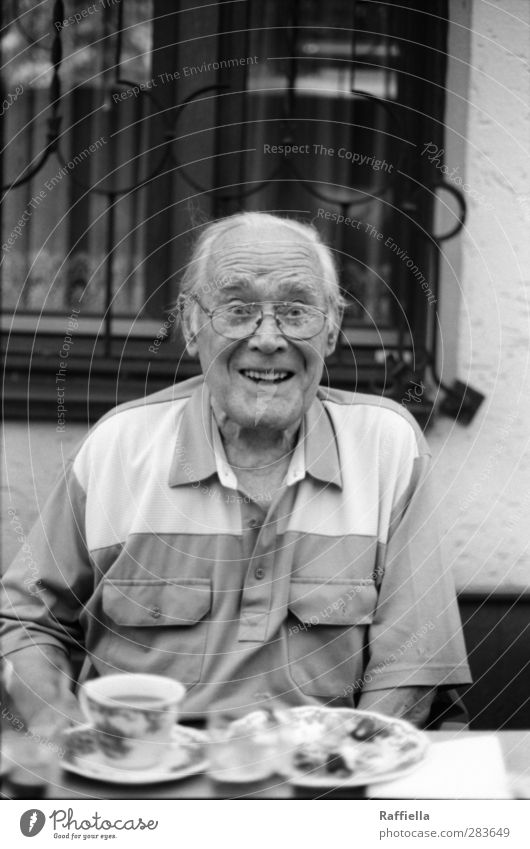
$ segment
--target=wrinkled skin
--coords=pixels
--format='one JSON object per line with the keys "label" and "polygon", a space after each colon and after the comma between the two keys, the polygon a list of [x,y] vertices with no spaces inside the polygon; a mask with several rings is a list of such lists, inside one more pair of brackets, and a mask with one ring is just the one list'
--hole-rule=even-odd
{"label": "wrinkled skin", "polygon": [[[225,304],[253,301],[294,301],[315,306],[327,313],[326,323],[319,335],[307,341],[292,341],[282,335],[272,315],[267,314],[255,334],[247,340],[233,341],[217,335],[205,313],[196,308],[185,329],[190,354],[198,356],[213,399],[213,407],[225,439],[246,442],[250,445],[271,446],[271,461],[276,452],[272,446],[292,442],[304,414],[313,401],[322,375],[324,360],[334,349],[339,331],[338,323],[329,307],[318,258],[311,243],[281,225],[267,223],[258,229],[247,225],[240,225],[217,240],[208,265],[208,280],[211,284],[211,291],[202,285],[201,303],[210,310]],[[255,381],[244,375],[243,370],[265,370],[289,374],[288,378],[280,382]]]}

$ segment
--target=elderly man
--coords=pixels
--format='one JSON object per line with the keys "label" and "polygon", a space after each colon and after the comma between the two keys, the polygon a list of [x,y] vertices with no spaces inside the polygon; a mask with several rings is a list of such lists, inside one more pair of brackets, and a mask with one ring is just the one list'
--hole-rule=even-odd
{"label": "elderly man", "polygon": [[10,689],[30,727],[49,731],[80,715],[72,692],[71,657],[80,647],[86,655],[79,680],[118,671],[141,671],[169,675],[186,683],[185,717],[200,718],[217,705],[244,710],[271,703],[353,705],[425,722],[435,688],[470,681],[454,591],[448,569],[441,567],[435,530],[435,507],[429,496],[428,450],[420,431],[402,407],[384,399],[319,388],[325,357],[334,351],[343,305],[332,257],[312,227],[266,214],[244,213],[205,226],[184,278],[179,304],[188,351],[200,359],[203,375],[112,411],[92,429],[51,496],[30,541],[41,574],[30,592],[17,562],[7,571],[2,644],[10,665]]}

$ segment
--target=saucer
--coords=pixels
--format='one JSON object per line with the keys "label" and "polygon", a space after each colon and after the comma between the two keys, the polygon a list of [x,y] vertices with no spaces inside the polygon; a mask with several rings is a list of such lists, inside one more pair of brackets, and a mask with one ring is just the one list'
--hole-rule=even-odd
{"label": "saucer", "polygon": [[206,734],[196,729],[180,725],[175,725],[172,732],[172,739],[164,749],[162,759],[154,766],[139,770],[123,769],[111,764],[102,756],[96,737],[97,732],[89,723],[69,730],[64,734],[64,753],[61,763],[64,769],[87,778],[113,783],[134,785],[149,784],[181,779],[206,770],[208,763],[205,753]]}

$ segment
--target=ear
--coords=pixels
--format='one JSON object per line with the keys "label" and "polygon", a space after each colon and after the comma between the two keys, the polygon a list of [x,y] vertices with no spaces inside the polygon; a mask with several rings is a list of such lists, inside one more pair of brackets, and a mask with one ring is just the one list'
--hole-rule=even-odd
{"label": "ear", "polygon": [[194,304],[190,305],[188,300],[183,296],[179,296],[178,307],[182,332],[185,340],[187,353],[194,358],[198,356],[198,348],[196,336],[197,332],[196,323],[196,308]]}
{"label": "ear", "polygon": [[328,320],[327,335],[326,339],[325,356],[326,357],[330,356],[335,349],[340,331],[343,314],[343,310],[342,307],[339,311],[331,310]]}

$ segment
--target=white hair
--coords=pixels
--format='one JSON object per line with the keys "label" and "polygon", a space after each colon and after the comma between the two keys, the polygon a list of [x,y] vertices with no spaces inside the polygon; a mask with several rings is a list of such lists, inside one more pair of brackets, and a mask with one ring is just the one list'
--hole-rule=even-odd
{"label": "white hair", "polygon": [[313,246],[321,266],[323,287],[329,306],[335,315],[335,319],[339,322],[346,302],[341,294],[337,270],[331,251],[322,241],[317,229],[311,225],[292,219],[261,212],[241,212],[207,224],[195,244],[191,256],[181,281],[180,292],[177,303],[181,318],[195,303],[191,296],[201,285],[210,286],[207,276],[208,264],[213,252],[214,242],[232,229],[243,225],[254,227],[259,230],[264,224],[273,224],[280,225],[305,239]]}

